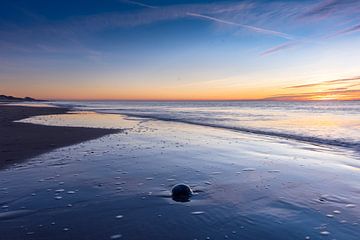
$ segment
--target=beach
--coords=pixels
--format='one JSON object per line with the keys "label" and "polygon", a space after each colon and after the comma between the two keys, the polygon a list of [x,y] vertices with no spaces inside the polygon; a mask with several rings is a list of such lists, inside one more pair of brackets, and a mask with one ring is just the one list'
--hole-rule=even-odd
{"label": "beach", "polygon": [[0,144],[1,148],[0,155],[0,167],[4,167],[10,164],[17,163],[40,154],[62,147],[67,146],[100,137],[110,133],[114,133],[114,130],[107,129],[64,127],[51,127],[42,125],[26,124],[14,121],[19,120],[33,116],[60,114],[65,114],[69,110],[65,108],[45,107],[15,106],[6,104],[0,104]]}
{"label": "beach", "polygon": [[[353,150],[331,145],[320,144],[209,126],[121,114],[108,113],[104,110],[68,112],[68,109],[0,106],[2,120],[1,124],[8,137],[1,136],[1,145],[15,153],[1,151],[1,160],[5,157],[10,160],[5,169],[0,170],[0,223],[1,239],[7,240],[28,239],[228,239],[337,239],[355,240],[359,237],[360,195],[359,160]],[[188,202],[176,202],[171,197],[171,188],[178,183],[188,184],[195,192]],[[22,122],[11,122],[25,118]]]}
{"label": "beach", "polygon": [[336,0],[297,1],[283,0],[152,1],[148,0],[76,1],[33,1],[1,0],[0,16],[0,240],[360,240],[360,1]]}

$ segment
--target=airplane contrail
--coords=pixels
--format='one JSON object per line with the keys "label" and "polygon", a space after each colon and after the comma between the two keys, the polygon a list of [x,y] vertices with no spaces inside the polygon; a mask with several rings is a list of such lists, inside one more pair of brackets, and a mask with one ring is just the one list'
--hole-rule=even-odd
{"label": "airplane contrail", "polygon": [[188,11],[187,15],[191,16],[205,19],[213,21],[230,25],[236,26],[247,29],[248,30],[264,34],[272,35],[276,36],[290,40],[292,40],[295,38],[290,35],[285,33],[284,33],[267,29],[257,27],[249,25],[242,24],[230,21],[224,20],[217,18],[201,14],[189,12]]}
{"label": "airplane contrail", "polygon": [[148,8],[155,9],[159,7],[150,5],[135,1],[129,0],[122,0],[120,1],[124,2],[140,6]]}
{"label": "airplane contrail", "polygon": [[[267,29],[262,28],[249,25],[243,24],[238,23],[217,18],[197,13],[191,12],[187,12],[186,15],[194,17],[213,21],[229,25],[235,26],[246,29],[250,31],[280,37],[288,40],[292,40],[295,38],[294,37],[290,35],[285,33]],[[129,0],[122,0],[125,2],[136,5],[141,6],[146,8],[155,9],[159,8],[159,7],[142,3],[140,2]]]}

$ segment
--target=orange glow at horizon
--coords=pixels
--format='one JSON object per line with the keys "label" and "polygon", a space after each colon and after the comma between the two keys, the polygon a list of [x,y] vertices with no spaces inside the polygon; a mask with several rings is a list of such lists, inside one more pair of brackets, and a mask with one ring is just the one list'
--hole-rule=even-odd
{"label": "orange glow at horizon", "polygon": [[88,91],[79,91],[76,89],[57,90],[37,91],[35,92],[23,91],[19,90],[13,91],[8,95],[23,97],[30,96],[38,99],[51,100],[158,100],[163,101],[168,100],[172,101],[191,100],[261,100],[265,99],[279,101],[315,101],[338,100],[360,100],[360,92],[345,94],[330,94],[318,92],[314,92],[313,94],[303,95],[294,91],[282,91],[278,89],[245,89],[247,90],[236,89],[220,91],[212,90],[187,89],[171,90],[157,89],[129,90],[101,89],[103,90],[92,89]]}
{"label": "orange glow at horizon", "polygon": [[181,85],[171,84],[166,85],[161,83],[153,84],[123,84],[113,81],[112,83],[94,82],[90,84],[80,83],[65,84],[58,82],[50,85],[40,84],[33,86],[27,86],[27,84],[17,85],[16,88],[10,84],[2,86],[2,94],[23,97],[27,96],[39,99],[52,100],[159,100],[163,101],[168,100],[260,100],[297,101],[315,101],[338,100],[360,100],[360,89],[356,88],[359,84],[352,80],[350,87],[348,82],[339,84],[327,83],[327,81],[297,86],[289,86],[286,83],[274,85],[267,84],[264,80],[262,84],[257,84],[250,81],[243,82],[236,79],[222,79],[212,81],[190,83]]}
{"label": "orange glow at horizon", "polygon": [[56,86],[39,86],[34,89],[28,88],[24,86],[6,91],[7,95],[12,95],[22,97],[29,96],[39,99],[62,100],[229,100],[246,99],[253,100],[265,98],[274,94],[279,94],[280,92],[275,88],[269,88],[239,87],[233,88],[216,86],[202,85],[193,87],[183,86],[123,86],[119,85],[115,86],[101,85],[92,85],[64,86],[58,85]]}

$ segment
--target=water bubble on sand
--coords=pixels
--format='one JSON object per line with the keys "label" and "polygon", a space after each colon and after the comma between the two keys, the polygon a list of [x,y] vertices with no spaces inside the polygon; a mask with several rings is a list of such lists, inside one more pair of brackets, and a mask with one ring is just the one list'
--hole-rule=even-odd
{"label": "water bubble on sand", "polygon": [[200,215],[206,213],[202,211],[194,211],[190,213],[193,215]]}
{"label": "water bubble on sand", "polygon": [[73,205],[72,204],[68,204],[67,207],[72,207]]}
{"label": "water bubble on sand", "polygon": [[120,234],[115,234],[117,235],[113,235],[109,238],[112,239],[118,239],[122,237],[122,235]]}
{"label": "water bubble on sand", "polygon": [[253,168],[246,168],[242,169],[242,171],[255,171],[257,169]]}
{"label": "water bubble on sand", "polygon": [[330,232],[326,231],[322,231],[321,230],[320,235],[324,235],[325,236],[330,234]]}
{"label": "water bubble on sand", "polygon": [[305,237],[306,240],[310,240],[310,237],[308,236]]}
{"label": "water bubble on sand", "polygon": [[68,194],[74,194],[76,192],[74,191],[67,191]]}
{"label": "water bubble on sand", "polygon": [[53,197],[57,200],[59,200],[63,198],[60,196],[57,196]]}
{"label": "water bubble on sand", "polygon": [[67,228],[62,229],[65,231],[69,231],[71,229]]}
{"label": "water bubble on sand", "polygon": [[32,193],[31,196],[36,196],[36,193]]}
{"label": "water bubble on sand", "polygon": [[121,215],[117,215],[116,217],[117,219],[121,219],[125,216]]}
{"label": "water bubble on sand", "polygon": [[339,210],[334,210],[333,213],[336,214],[340,214],[342,212]]}
{"label": "water bubble on sand", "polygon": [[55,192],[64,192],[66,190],[62,189],[59,189],[55,190]]}
{"label": "water bubble on sand", "polygon": [[149,178],[146,178],[146,180],[153,180],[155,178],[151,177],[147,177]]}
{"label": "water bubble on sand", "polygon": [[355,208],[357,206],[354,204],[348,204],[344,207],[351,208]]}
{"label": "water bubble on sand", "polygon": [[329,214],[325,215],[329,218],[333,218],[335,216],[331,214]]}

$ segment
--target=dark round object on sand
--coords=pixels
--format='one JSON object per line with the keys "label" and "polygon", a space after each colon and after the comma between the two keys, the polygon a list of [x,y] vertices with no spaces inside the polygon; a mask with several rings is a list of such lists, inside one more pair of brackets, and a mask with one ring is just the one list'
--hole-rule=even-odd
{"label": "dark round object on sand", "polygon": [[193,194],[193,192],[189,186],[185,184],[176,184],[172,189],[172,198],[174,201],[181,202],[188,202],[190,198]]}

